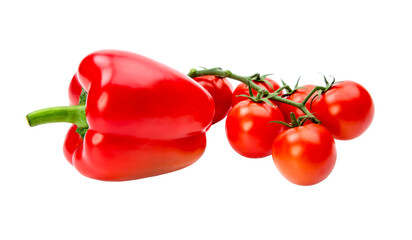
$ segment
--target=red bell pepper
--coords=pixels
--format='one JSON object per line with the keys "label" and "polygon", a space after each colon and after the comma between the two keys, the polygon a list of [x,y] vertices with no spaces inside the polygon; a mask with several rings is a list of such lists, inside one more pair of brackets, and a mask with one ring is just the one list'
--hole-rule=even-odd
{"label": "red bell pepper", "polygon": [[[33,112],[27,115],[27,120],[31,126],[52,122],[68,122],[76,124],[68,130],[64,146],[64,153],[69,162],[82,174],[88,177],[101,180],[114,181],[130,180],[153,176],[170,172],[189,166],[200,158],[206,148],[206,141],[205,132],[211,125],[214,113],[214,104],[211,95],[192,79],[164,65],[142,56],[128,52],[112,50],[103,50],[91,54],[84,58],[80,64],[77,73],[73,78],[69,88],[69,96],[72,106],[47,108]],[[75,105],[80,97],[79,104]],[[83,88],[84,93],[80,96]]]}

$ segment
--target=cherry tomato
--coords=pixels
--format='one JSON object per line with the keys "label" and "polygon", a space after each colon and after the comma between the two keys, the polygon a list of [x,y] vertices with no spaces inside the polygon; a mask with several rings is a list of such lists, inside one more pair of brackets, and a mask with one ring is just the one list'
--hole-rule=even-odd
{"label": "cherry tomato", "polygon": [[[248,98],[240,96],[238,95],[249,95],[249,90],[247,85],[243,83],[240,83],[236,88],[233,93],[232,96],[232,106],[233,106],[242,101]],[[280,88],[280,87],[274,80],[267,78],[264,79],[271,83],[272,87],[266,83],[264,82],[258,81],[254,81],[257,85],[269,91],[269,92],[273,92]],[[252,89],[254,96],[256,96],[257,92],[256,90]],[[272,102],[277,105],[277,102]]]}
{"label": "cherry tomato", "polygon": [[272,106],[263,102],[258,103],[247,99],[240,102],[231,109],[226,119],[226,134],[230,144],[234,150],[244,157],[255,158],[265,157],[271,154],[272,145],[273,141],[278,134],[284,130],[284,126],[277,123],[272,123],[269,121],[284,121],[283,115],[276,105]]}
{"label": "cherry tomato", "polygon": [[351,81],[343,81],[335,84],[326,92],[314,100],[312,107],[312,111],[316,117],[320,120],[322,125],[326,127],[331,133],[335,139],[346,140],[353,139],[361,135],[370,125],[373,119],[374,113],[374,104],[370,95],[366,89],[358,83]]}
{"label": "cherry tomato", "polygon": [[316,124],[310,124],[302,126],[288,129],[278,135],[273,143],[273,150],[272,155],[274,163],[283,176],[289,181],[298,185],[312,185],[323,181],[333,170],[337,157],[334,139],[327,129],[320,125]]}
{"label": "cherry tomato", "polygon": [[[303,85],[302,88],[297,89],[297,90],[290,95],[284,98],[297,102],[302,102],[305,98],[315,87],[315,85]],[[297,118],[305,115],[300,109],[288,104],[278,102],[278,105],[284,116],[287,123],[291,123],[290,113],[293,112]],[[305,106],[309,111],[313,95],[307,102]],[[309,122],[311,121],[306,121]]]}
{"label": "cherry tomato", "polygon": [[194,78],[194,80],[204,87],[208,91],[212,97],[214,101],[215,107],[215,112],[212,124],[214,124],[225,118],[231,107],[231,101],[232,97],[233,87],[229,81],[225,78],[223,78],[211,75],[205,75],[207,76],[202,76]]}

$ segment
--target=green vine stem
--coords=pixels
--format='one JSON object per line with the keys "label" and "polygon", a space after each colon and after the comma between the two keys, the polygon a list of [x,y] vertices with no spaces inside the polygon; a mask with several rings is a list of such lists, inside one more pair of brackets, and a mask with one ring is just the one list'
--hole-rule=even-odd
{"label": "green vine stem", "polygon": [[249,76],[243,76],[237,75],[228,70],[224,70],[220,68],[212,68],[210,69],[202,69],[204,70],[191,69],[187,76],[193,78],[208,75],[212,75],[220,77],[225,77],[240,81],[256,91],[261,95],[267,99],[269,99],[291,105],[300,109],[312,122],[317,123],[321,122],[306,108],[306,104],[314,93],[320,91],[325,91],[330,88],[330,84],[325,80],[328,86],[324,87],[320,86],[316,86],[305,98],[302,102],[297,102],[284,98],[279,95],[282,90],[286,89],[289,93],[294,91],[288,85],[284,83],[282,87],[271,93],[267,90],[260,87],[252,81],[256,80],[260,80],[261,77],[260,74],[256,74]]}

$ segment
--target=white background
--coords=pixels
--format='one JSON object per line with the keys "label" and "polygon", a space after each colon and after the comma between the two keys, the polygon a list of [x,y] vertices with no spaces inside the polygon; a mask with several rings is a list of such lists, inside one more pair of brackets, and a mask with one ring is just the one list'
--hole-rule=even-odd
{"label": "white background", "polygon": [[[0,239],[377,239],[412,239],[412,203],[411,192],[412,178],[410,97],[412,56],[410,25],[412,18],[408,1],[235,1],[93,1],[16,1],[0,2],[0,51],[1,103]],[[354,80],[366,87],[374,98],[376,109],[374,122],[365,134],[353,141],[337,141],[338,157],[334,171],[323,183],[309,187],[296,186],[285,180],[276,169],[271,158],[247,159],[235,154],[226,140],[223,121],[214,125],[207,134],[208,146],[202,158],[192,166],[170,174],[128,182],[101,182],[81,176],[64,158],[62,151],[63,140],[69,124],[53,124],[31,128],[26,123],[25,114],[40,108],[68,104],[67,86],[81,59],[90,52],[108,48],[126,50],[142,54],[186,73],[194,66],[221,67],[243,75],[257,73],[274,73],[274,80],[282,78],[292,85],[301,73],[303,83],[323,84],[321,74],[333,75],[339,80]]]}

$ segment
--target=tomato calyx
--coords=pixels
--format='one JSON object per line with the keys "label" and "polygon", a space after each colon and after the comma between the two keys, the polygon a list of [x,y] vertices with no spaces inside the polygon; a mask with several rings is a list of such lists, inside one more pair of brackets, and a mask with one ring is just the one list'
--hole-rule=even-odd
{"label": "tomato calyx", "polygon": [[[263,88],[258,91],[255,97],[252,90],[252,89],[250,86],[250,82],[249,80],[247,85],[248,87],[249,95],[241,94],[242,95],[237,95],[237,97],[246,97],[252,101],[257,103],[262,102],[264,102],[270,105],[270,106],[274,106],[273,105],[269,100],[268,98],[263,96],[264,92],[264,90]],[[273,88],[272,84],[269,82],[265,80],[261,80],[265,82],[266,82]]]}
{"label": "tomato calyx", "polygon": [[[267,80],[266,77],[271,76],[269,75],[274,75],[272,74],[267,74],[261,75],[258,73],[255,74],[250,77],[251,79],[251,81],[262,82],[269,86],[271,90],[275,90],[275,88],[274,88],[272,83]],[[250,90],[250,87],[249,88]]]}
{"label": "tomato calyx", "polygon": [[331,76],[333,79],[331,83],[329,83],[325,75],[323,75],[326,86],[324,91],[322,92],[325,92],[329,90],[336,82],[336,81],[335,77]]}
{"label": "tomato calyx", "polygon": [[299,87],[299,84],[301,77],[300,75],[299,78],[298,78],[296,83],[293,89],[291,89],[287,83],[286,84],[282,78],[281,81],[283,85],[283,86],[287,86],[288,87],[284,89],[286,89],[286,93],[281,96],[282,97],[287,97],[291,95],[297,91],[299,89],[305,88],[303,87]]}
{"label": "tomato calyx", "polygon": [[311,107],[313,102],[316,98],[318,98],[324,93],[330,90],[330,89],[333,85],[337,83],[335,77],[331,76],[333,79],[331,83],[330,84],[325,75],[323,75],[325,84],[325,87],[320,86],[316,86],[312,91],[309,95],[308,93],[309,99],[311,95],[315,94],[311,101],[311,105],[310,103]]}
{"label": "tomato calyx", "polygon": [[301,116],[297,118],[295,114],[292,111],[290,114],[291,120],[291,124],[285,123],[287,122],[279,121],[272,121],[269,123],[276,123],[281,124],[289,128],[293,128],[303,126],[307,120],[312,120],[313,122],[314,115],[313,114],[309,114],[304,116]]}

